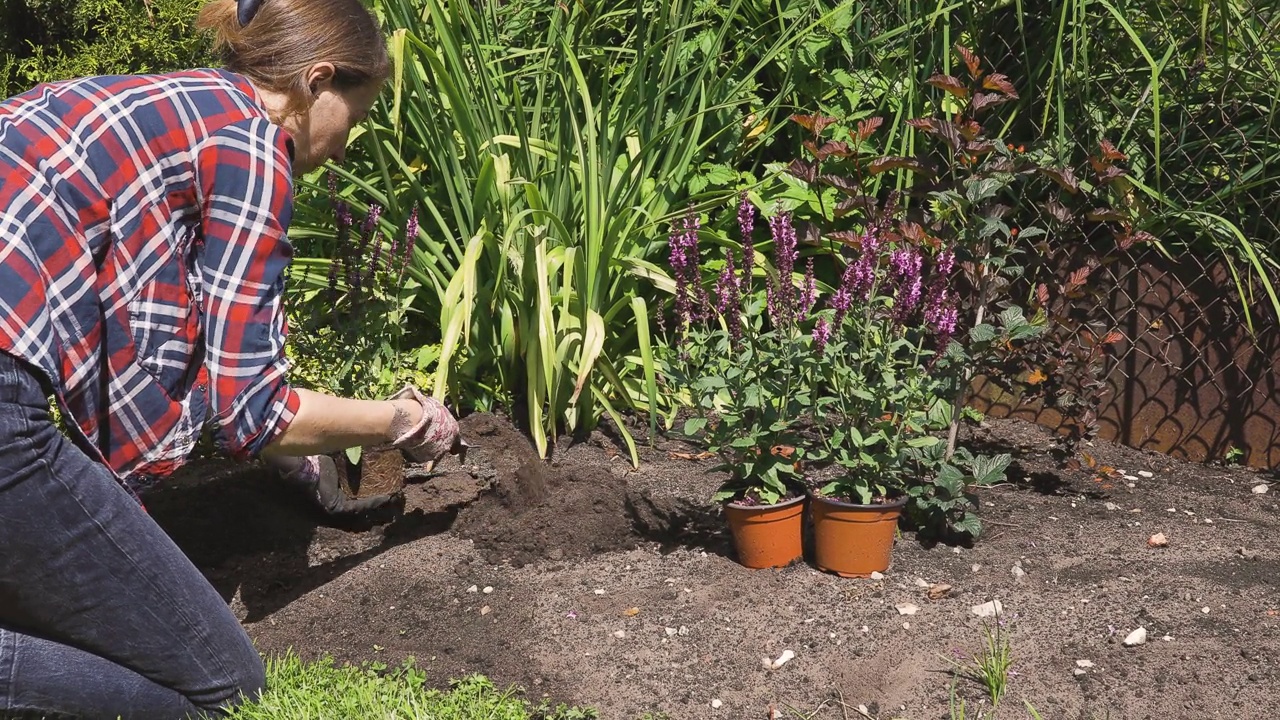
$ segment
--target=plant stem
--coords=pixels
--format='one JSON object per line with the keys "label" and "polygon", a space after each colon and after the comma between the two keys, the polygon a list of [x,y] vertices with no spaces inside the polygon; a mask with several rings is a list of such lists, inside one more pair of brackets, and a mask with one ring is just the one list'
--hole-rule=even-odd
{"label": "plant stem", "polygon": [[[973,368],[973,361],[971,357],[962,375],[962,380],[957,389],[953,401],[952,414],[944,460],[949,461],[954,455],[958,438],[958,432],[963,408],[974,373]],[[982,272],[978,302],[974,326],[980,325],[984,322],[990,282],[988,278],[989,269],[986,264],[987,256],[985,252],[983,262],[978,265]]]}

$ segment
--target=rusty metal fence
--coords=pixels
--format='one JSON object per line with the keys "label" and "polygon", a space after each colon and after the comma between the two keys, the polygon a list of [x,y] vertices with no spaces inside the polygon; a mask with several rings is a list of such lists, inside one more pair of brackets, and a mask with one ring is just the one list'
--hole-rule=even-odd
{"label": "rusty metal fence", "polygon": [[[1043,67],[1027,53],[1062,54],[1062,46],[1004,42],[997,22],[988,25],[987,51],[1034,96],[1026,106],[1052,122],[1033,129],[1048,138],[1068,139],[1083,151],[1096,146],[1099,137],[1108,137],[1128,154],[1127,164],[1134,181],[1134,196],[1161,245],[1136,247],[1093,279],[1112,286],[1105,303],[1076,308],[1124,335],[1109,351],[1099,430],[1100,437],[1194,461],[1229,460],[1261,468],[1280,468],[1280,318],[1276,296],[1280,286],[1280,8],[1246,3],[1237,9],[1177,3],[1136,3],[1121,20],[1095,3],[1081,26],[1096,55],[1078,63],[1075,84],[1020,73],[1023,68]],[[1025,417],[1053,427],[1065,420],[1052,411],[984,389],[978,404],[992,414]],[[1057,0],[1046,12],[1074,11],[1070,0]]]}
{"label": "rusty metal fence", "polygon": [[[1098,320],[1124,337],[1109,348],[1097,428],[1100,437],[1194,461],[1226,459],[1264,468],[1280,467],[1280,299],[1280,108],[1280,7],[1273,3],[1198,3],[1139,0],[1122,4],[1060,0],[1037,3],[958,3],[943,10],[908,0],[868,0],[855,6],[849,72],[868,79],[860,97],[906,117],[923,108],[894,106],[934,72],[958,71],[952,47],[963,42],[1015,85],[1022,95],[1003,130],[1006,138],[1052,148],[1078,167],[1103,137],[1125,152],[1133,203],[1160,244],[1136,246],[1089,280],[1110,286],[1104,300],[1076,307],[1077,315]],[[992,416],[1016,415],[1056,428],[1072,422],[1045,406],[1006,396],[979,381],[974,403]]]}

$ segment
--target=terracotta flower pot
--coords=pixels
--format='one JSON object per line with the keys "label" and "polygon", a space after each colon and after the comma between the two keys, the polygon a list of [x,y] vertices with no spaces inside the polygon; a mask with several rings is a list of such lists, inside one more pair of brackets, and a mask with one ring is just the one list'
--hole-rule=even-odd
{"label": "terracotta flower pot", "polygon": [[805,497],[800,497],[773,505],[743,505],[735,503],[726,503],[724,509],[734,540],[739,562],[746,567],[756,569],[786,566],[803,556],[802,541],[803,514]]}
{"label": "terracotta flower pot", "polygon": [[905,497],[886,504],[860,505],[846,503],[813,495],[811,507],[814,531],[814,561],[819,569],[832,572],[843,577],[867,577],[873,572],[885,572],[890,564],[897,523],[906,501]]}

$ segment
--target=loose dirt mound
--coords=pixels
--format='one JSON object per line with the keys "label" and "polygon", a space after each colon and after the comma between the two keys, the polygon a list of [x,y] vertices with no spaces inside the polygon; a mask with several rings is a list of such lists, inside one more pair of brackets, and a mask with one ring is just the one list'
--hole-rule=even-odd
{"label": "loose dirt mound", "polygon": [[638,538],[629,515],[625,480],[612,474],[606,465],[576,464],[562,466],[541,461],[529,441],[512,426],[494,415],[473,415],[462,422],[464,438],[478,446],[469,452],[468,462],[490,467],[495,473],[493,489],[460,511],[451,529],[461,536],[472,540],[488,562],[499,564],[508,562],[517,568],[539,560],[557,561],[634,547]]}

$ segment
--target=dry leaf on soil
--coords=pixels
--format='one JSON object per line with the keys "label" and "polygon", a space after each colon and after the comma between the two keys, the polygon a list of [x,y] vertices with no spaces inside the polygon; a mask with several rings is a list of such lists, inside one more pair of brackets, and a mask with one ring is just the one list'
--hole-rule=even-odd
{"label": "dry leaf on soil", "polygon": [[634,617],[640,613],[640,609],[637,607],[632,607],[623,611],[622,614],[627,617]]}
{"label": "dry leaf on soil", "polygon": [[951,585],[943,583],[937,583],[929,587],[927,594],[930,600],[938,600],[948,595],[952,589]]}

